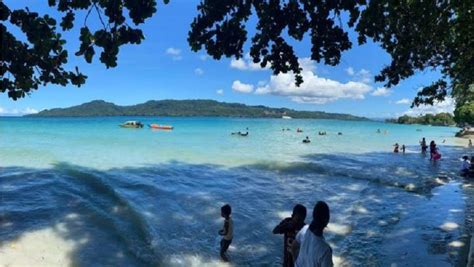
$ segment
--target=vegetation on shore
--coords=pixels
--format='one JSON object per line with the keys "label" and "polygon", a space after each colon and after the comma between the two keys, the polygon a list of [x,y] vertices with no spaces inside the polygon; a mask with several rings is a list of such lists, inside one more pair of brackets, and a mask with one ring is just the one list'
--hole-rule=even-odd
{"label": "vegetation on shore", "polygon": [[401,124],[420,124],[424,125],[443,126],[451,126],[456,125],[456,123],[453,116],[449,113],[440,113],[435,115],[431,114],[427,114],[422,116],[414,117],[413,117],[406,115],[402,116],[397,119],[388,119],[387,122],[389,122]]}
{"label": "vegetation on shore", "polygon": [[31,114],[26,116],[56,117],[65,116],[75,117],[86,116],[204,116],[227,117],[269,118],[280,118],[284,115],[294,118],[328,119],[351,120],[367,120],[367,118],[360,117],[347,114],[329,113],[317,111],[300,111],[284,108],[272,108],[260,105],[258,106],[249,106],[244,104],[219,102],[214,100],[153,100],[140,104],[128,106],[121,106],[101,100],[96,100],[84,104],[67,108],[57,108],[48,110],[44,110],[36,114]]}

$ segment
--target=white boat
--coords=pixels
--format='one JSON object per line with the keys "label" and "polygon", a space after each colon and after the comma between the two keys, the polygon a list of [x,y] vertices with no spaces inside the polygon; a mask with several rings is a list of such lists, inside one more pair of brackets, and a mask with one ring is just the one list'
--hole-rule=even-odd
{"label": "white boat", "polygon": [[143,124],[141,122],[137,121],[128,121],[120,125],[119,126],[123,128],[143,128]]}
{"label": "white boat", "polygon": [[283,114],[282,119],[292,119],[292,117],[284,115]]}

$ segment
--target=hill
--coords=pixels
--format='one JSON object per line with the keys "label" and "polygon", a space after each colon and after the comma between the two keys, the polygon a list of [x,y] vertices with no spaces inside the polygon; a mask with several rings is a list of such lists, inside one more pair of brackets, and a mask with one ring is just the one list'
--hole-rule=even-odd
{"label": "hill", "polygon": [[45,117],[64,117],[113,116],[204,116],[227,117],[266,118],[280,118],[283,114],[295,118],[333,119],[346,120],[368,120],[365,118],[346,114],[330,113],[315,111],[300,111],[284,108],[272,108],[264,106],[249,106],[244,104],[219,102],[214,100],[161,100],[157,101],[153,100],[140,104],[128,106],[121,106],[101,100],[97,100],[67,108],[56,108],[42,111],[38,113],[26,116]]}

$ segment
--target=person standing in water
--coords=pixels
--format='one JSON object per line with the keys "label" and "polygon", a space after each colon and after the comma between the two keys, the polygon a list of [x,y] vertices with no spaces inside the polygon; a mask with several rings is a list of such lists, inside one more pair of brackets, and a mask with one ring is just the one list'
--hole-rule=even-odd
{"label": "person standing in water", "polygon": [[427,147],[425,138],[424,136],[420,142],[421,150],[422,153],[426,153],[426,151]]}
{"label": "person standing in water", "polygon": [[394,146],[394,148],[393,152],[395,153],[399,153],[399,145],[397,142]]}
{"label": "person standing in water", "polygon": [[292,242],[295,239],[297,232],[301,230],[305,224],[306,213],[307,213],[306,209],[302,204],[298,204],[293,208],[293,212],[291,216],[284,219],[273,229],[273,234],[283,234],[284,236],[283,267],[294,267],[294,260],[291,254],[288,249],[288,244]]}
{"label": "person standing in water", "polygon": [[219,230],[219,235],[223,236],[223,237],[220,243],[220,255],[221,259],[225,262],[229,262],[229,259],[226,253],[229,247],[232,242],[233,236],[233,221],[231,217],[232,210],[230,205],[227,204],[221,207],[221,215],[224,219],[224,224],[223,229]]}
{"label": "person standing in water", "polygon": [[322,201],[318,201],[313,210],[313,220],[310,225],[305,226],[297,233],[295,240],[291,244],[291,251],[296,259],[295,264],[296,267],[333,267],[332,254],[332,250],[331,248],[324,238],[323,233],[329,222],[330,218],[330,211],[328,205]]}
{"label": "person standing in water", "polygon": [[407,147],[403,144],[401,148],[403,154],[405,154],[406,148]]}
{"label": "person standing in water", "polygon": [[430,143],[430,160],[433,160],[435,155],[437,154],[437,150],[435,141],[433,139]]}
{"label": "person standing in water", "polygon": [[469,139],[468,143],[468,147],[471,148],[473,147],[473,144],[471,139]]}

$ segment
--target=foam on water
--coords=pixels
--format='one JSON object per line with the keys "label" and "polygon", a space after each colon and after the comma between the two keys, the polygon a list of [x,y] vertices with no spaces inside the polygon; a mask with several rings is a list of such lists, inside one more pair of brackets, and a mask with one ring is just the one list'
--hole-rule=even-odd
{"label": "foam on water", "polygon": [[[0,256],[0,264],[20,265],[22,261],[12,262],[12,255],[44,254],[46,258],[56,253],[63,263],[84,266],[105,265],[132,266],[221,266],[217,256],[219,238],[216,234],[222,223],[219,206],[230,202],[234,211],[235,237],[229,252],[234,265],[277,265],[281,260],[281,237],[272,235],[270,230],[299,202],[311,208],[318,199],[328,201],[333,216],[326,235],[335,253],[334,261],[340,266],[386,266],[394,262],[404,262],[403,255],[439,264],[454,264],[458,259],[453,255],[462,249],[464,206],[460,184],[448,181],[457,179],[459,156],[466,150],[449,144],[456,129],[443,127],[405,126],[371,122],[351,122],[308,120],[264,120],[205,118],[162,118],[159,123],[175,125],[176,131],[169,132],[118,128],[119,122],[134,118],[29,119],[9,118],[0,120],[0,254],[9,255],[8,259]],[[407,144],[409,150],[416,151],[418,140],[423,136],[440,142],[448,139],[442,148],[443,160],[434,164],[418,153],[394,154],[390,152],[394,143]],[[42,240],[47,243],[49,237],[52,244],[69,244],[37,251],[25,250],[12,252],[11,244],[28,244]],[[245,130],[248,126],[250,137],[231,136],[230,132]],[[313,142],[307,146],[300,142],[307,134]],[[378,128],[389,131],[388,135],[374,133]],[[305,129],[303,135],[294,132],[297,127]],[[317,131],[328,131],[328,136],[318,136]],[[414,242],[397,242],[414,236]],[[146,123],[152,122],[151,118],[139,118]],[[292,131],[281,131],[288,126]],[[448,185],[433,189],[440,184]]]}

